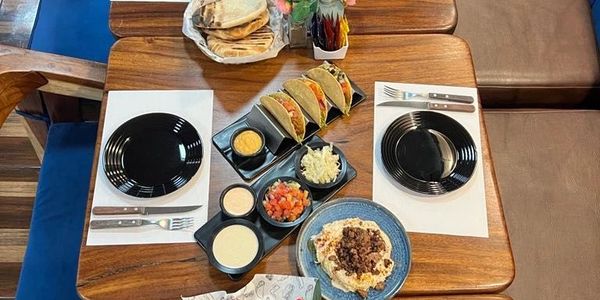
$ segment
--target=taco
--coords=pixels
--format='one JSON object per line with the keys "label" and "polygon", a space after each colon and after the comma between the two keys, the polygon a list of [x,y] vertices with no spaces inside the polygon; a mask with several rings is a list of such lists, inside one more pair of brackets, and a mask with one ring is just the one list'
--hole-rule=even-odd
{"label": "taco", "polygon": [[328,110],[325,95],[319,84],[311,79],[305,78],[300,78],[296,79],[291,79],[284,82],[283,86],[287,92],[291,95],[317,124],[321,127],[325,127]]}
{"label": "taco", "polygon": [[349,113],[352,101],[352,88],[349,80],[345,73],[338,67],[332,64],[326,62],[318,67],[307,71],[306,76],[320,84],[325,93],[332,101],[344,114],[348,115]]}
{"label": "taco", "polygon": [[304,139],[306,126],[306,122],[301,109],[297,102],[288,95],[282,92],[278,92],[260,98],[261,103],[277,120],[292,137],[295,141],[300,142]]}

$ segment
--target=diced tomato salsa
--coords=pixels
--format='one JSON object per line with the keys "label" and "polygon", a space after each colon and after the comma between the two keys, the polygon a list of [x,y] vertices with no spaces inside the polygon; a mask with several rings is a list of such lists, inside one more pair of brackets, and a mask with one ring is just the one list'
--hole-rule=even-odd
{"label": "diced tomato salsa", "polygon": [[277,181],[269,188],[263,200],[263,204],[268,216],[277,221],[282,222],[291,222],[297,220],[302,214],[305,208],[310,205],[310,201],[308,197],[308,191],[303,190],[300,188],[298,183]]}

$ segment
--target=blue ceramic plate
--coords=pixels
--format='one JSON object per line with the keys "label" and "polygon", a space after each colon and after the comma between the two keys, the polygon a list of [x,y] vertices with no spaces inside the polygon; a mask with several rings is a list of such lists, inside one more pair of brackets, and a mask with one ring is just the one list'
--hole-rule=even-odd
{"label": "blue ceramic plate", "polygon": [[387,299],[396,295],[404,283],[410,269],[411,261],[411,251],[409,239],[404,228],[398,219],[388,210],[382,206],[369,200],[356,198],[341,198],[323,205],[313,212],[303,225],[298,236],[296,247],[296,258],[299,271],[303,276],[320,278],[322,295],[325,299],[334,300],[362,300],[358,294],[345,292],[332,286],[330,278],[319,265],[315,263],[316,257],[312,247],[309,247],[311,237],[319,233],[325,224],[338,220],[350,218],[357,218],[374,221],[388,236],[392,243],[392,258],[395,263],[394,270],[385,283],[385,289],[381,291],[370,289],[367,299]]}

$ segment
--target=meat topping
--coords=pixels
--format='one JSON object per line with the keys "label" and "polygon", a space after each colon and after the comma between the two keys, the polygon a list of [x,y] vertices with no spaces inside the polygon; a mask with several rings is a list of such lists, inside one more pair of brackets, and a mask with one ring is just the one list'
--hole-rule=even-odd
{"label": "meat topping", "polygon": [[346,275],[351,276],[355,273],[359,279],[365,273],[380,273],[376,269],[376,265],[382,258],[381,253],[386,247],[379,230],[365,229],[357,227],[345,227],[343,230],[343,235],[341,240],[336,247],[336,262],[340,268],[346,271]]}

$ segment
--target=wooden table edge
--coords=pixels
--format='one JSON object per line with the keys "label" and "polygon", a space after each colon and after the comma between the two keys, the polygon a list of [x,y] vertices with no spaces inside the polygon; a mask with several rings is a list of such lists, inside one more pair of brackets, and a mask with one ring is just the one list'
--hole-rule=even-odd
{"label": "wooden table edge", "polygon": [[[353,35],[370,35],[403,34],[452,34],[457,26],[458,18],[458,14],[455,0],[453,4],[452,16],[448,23],[437,26],[433,26],[422,28],[405,29],[405,32],[401,33],[378,32],[360,33],[353,33],[351,29],[350,34]],[[119,39],[130,37],[150,37],[155,35],[151,33],[147,35],[146,34],[128,35],[127,31],[123,31],[118,27],[116,26],[117,20],[112,18],[113,10],[113,5],[121,5],[125,3],[134,3],[138,1],[110,1],[109,16],[109,29],[113,35]],[[169,37],[179,37],[184,36],[182,32],[178,32],[177,34],[167,34],[162,36]],[[184,2],[172,2],[175,4]]]}
{"label": "wooden table edge", "polygon": [[[512,250],[512,245],[507,225],[502,201],[502,197],[499,189],[493,157],[493,154],[491,150],[491,144],[489,141],[489,136],[487,132],[487,126],[485,121],[484,112],[481,103],[481,98],[478,91],[480,116],[484,140],[481,141],[487,144],[488,151],[491,177],[494,183],[494,187],[498,200],[498,204],[502,222],[506,236],[507,241],[510,251],[511,271],[503,283],[497,285],[496,288],[489,290],[495,294],[504,291],[511,285],[514,280],[516,273],[514,254]],[[471,50],[467,41],[460,37],[451,35],[456,39],[461,41],[467,49],[471,58],[473,71],[472,73],[475,77],[475,69]],[[476,84],[476,88],[478,88],[477,80],[474,78]]]}

